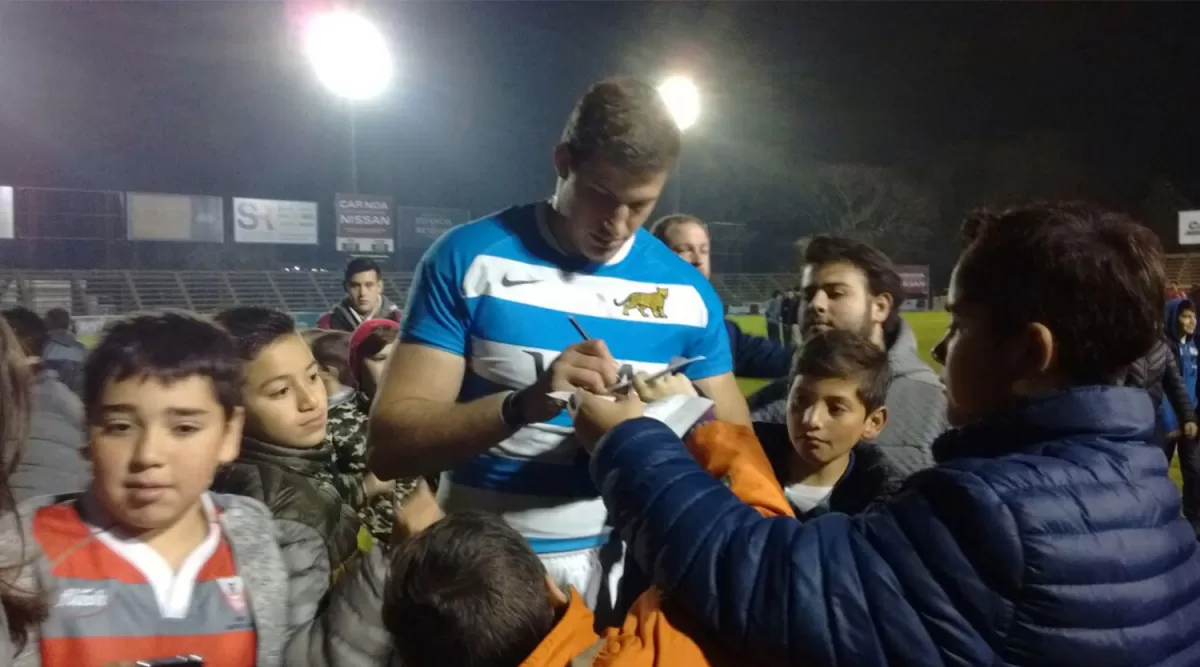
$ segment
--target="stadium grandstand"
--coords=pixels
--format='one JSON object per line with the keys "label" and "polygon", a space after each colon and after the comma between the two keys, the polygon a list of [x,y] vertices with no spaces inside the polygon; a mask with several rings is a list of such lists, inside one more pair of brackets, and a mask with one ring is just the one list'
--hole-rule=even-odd
{"label": "stadium grandstand", "polygon": [[[89,270],[67,271],[28,270],[0,270],[0,308],[21,305],[42,313],[54,307],[63,307],[76,316],[109,316],[146,309],[179,308],[201,313],[209,313],[234,305],[256,305],[276,307],[293,313],[322,312],[344,296],[340,271],[315,270],[243,271],[181,271]],[[797,276],[785,273],[743,274],[714,275],[713,282],[725,303],[731,306],[746,306],[763,302],[774,292],[796,284]],[[412,273],[384,273],[387,296],[397,303],[404,303]]]}
{"label": "stadium grandstand", "polygon": [[1171,254],[1166,256],[1165,268],[1167,279],[1181,286],[1189,286],[1195,284],[1200,284],[1200,255],[1192,254]]}

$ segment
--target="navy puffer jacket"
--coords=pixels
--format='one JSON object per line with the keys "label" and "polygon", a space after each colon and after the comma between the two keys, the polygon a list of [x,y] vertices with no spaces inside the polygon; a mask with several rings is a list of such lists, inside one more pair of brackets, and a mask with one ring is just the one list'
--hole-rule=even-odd
{"label": "navy puffer jacket", "polygon": [[1200,665],[1200,559],[1193,530],[1180,516],[1180,493],[1167,476],[1163,452],[1151,443],[1155,409],[1142,390],[1120,387],[1087,387],[1034,399],[1004,416],[976,426],[946,433],[934,444],[938,465],[913,476],[894,500],[854,518],[834,512],[804,523],[788,518],[763,518],[700,468],[670,430],[647,418],[624,423],[608,435],[592,461],[593,471],[617,528],[629,539],[636,560],[667,593],[733,646],[751,655],[803,665],[939,667],[944,665],[1134,667]]}

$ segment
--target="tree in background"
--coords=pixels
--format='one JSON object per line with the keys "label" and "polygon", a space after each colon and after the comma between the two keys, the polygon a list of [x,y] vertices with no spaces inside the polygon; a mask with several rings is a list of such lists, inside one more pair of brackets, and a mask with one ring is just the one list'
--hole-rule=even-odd
{"label": "tree in background", "polygon": [[897,261],[903,261],[920,255],[929,239],[938,216],[938,197],[936,191],[895,168],[855,164],[840,164],[819,168],[808,182],[803,184],[803,215],[808,229],[815,234],[828,234],[852,238],[871,244]]}

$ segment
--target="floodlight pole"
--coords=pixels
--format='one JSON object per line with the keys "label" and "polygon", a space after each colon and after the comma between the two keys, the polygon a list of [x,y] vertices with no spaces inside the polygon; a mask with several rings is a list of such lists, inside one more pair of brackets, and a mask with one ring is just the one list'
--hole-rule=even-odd
{"label": "floodlight pole", "polygon": [[682,213],[681,203],[683,186],[683,174],[682,167],[683,165],[682,152],[677,163],[675,171],[674,213]]}
{"label": "floodlight pole", "polygon": [[349,136],[350,168],[351,194],[359,194],[358,167],[357,144],[356,111],[353,102],[347,100],[347,111],[349,123]]}

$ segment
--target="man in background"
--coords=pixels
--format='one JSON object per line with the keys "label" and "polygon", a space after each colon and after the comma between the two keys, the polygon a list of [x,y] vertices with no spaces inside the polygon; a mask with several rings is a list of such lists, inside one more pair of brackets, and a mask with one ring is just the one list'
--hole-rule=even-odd
{"label": "man in background", "polygon": [[46,367],[52,369],[57,373],[59,380],[77,394],[82,393],[82,370],[87,354],[86,348],[79,342],[75,334],[74,324],[67,310],[60,308],[54,308],[47,311],[44,322],[49,336],[41,354],[42,363]]}
{"label": "man in background", "polygon": [[[791,363],[791,349],[773,339],[746,333],[733,321],[726,318],[725,325],[729,337],[733,359],[734,375],[744,378],[777,379],[787,376]],[[676,213],[657,220],[650,228],[650,232],[680,257],[697,269],[705,278],[711,281],[711,240],[706,223],[694,216]]]}
{"label": "man in background", "polygon": [[[904,476],[933,465],[932,443],[947,427],[944,387],[938,376],[918,355],[916,335],[897,311],[904,294],[903,283],[888,257],[869,245],[851,239],[822,235],[813,238],[805,249],[802,277],[803,294],[799,328],[802,339],[830,329],[848,330],[862,335],[887,352],[892,376],[885,403],[888,410],[888,424],[874,441],[891,464]],[[787,402],[785,397],[754,412],[755,421],[782,423],[786,422]]]}
{"label": "man in background", "polygon": [[781,321],[783,298],[782,291],[776,290],[766,304],[764,313],[766,321],[767,333],[767,337],[776,342],[783,343],[783,336],[781,330]]}
{"label": "man in background", "polygon": [[796,338],[795,331],[798,324],[798,317],[800,305],[799,288],[793,287],[788,289],[785,296],[781,302],[780,313],[780,320],[783,345],[798,346],[799,342]]}
{"label": "man in background", "polygon": [[372,319],[389,319],[400,322],[400,309],[384,295],[384,283],[380,269],[374,260],[364,257],[358,257],[351,260],[345,269],[343,285],[347,296],[329,312],[318,318],[317,328],[353,332],[362,322]]}

